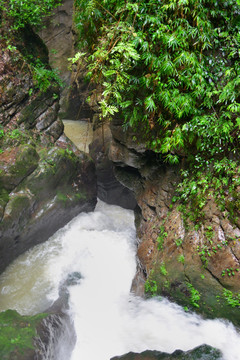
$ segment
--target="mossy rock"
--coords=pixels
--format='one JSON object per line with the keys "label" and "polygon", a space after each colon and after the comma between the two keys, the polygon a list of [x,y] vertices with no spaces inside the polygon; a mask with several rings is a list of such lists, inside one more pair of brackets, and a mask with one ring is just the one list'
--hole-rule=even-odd
{"label": "mossy rock", "polygon": [[22,316],[13,310],[9,310],[0,313],[0,356],[1,360],[24,360],[34,358],[34,339],[37,335],[37,327],[40,323],[48,314],[40,314],[33,316]]}
{"label": "mossy rock", "polygon": [[177,349],[174,353],[170,354],[165,353],[157,351],[145,351],[139,354],[132,352],[122,356],[112,358],[111,360],[222,360],[222,355],[220,351],[207,345],[203,345],[194,349],[185,352]]}
{"label": "mossy rock", "polygon": [[0,167],[2,168],[0,174],[0,186],[6,190],[11,191],[15,187],[25,178],[37,168],[39,159],[39,156],[34,146],[26,144],[27,145],[20,145],[19,147],[7,150],[4,153],[0,162]]}
{"label": "mossy rock", "polygon": [[63,186],[68,187],[70,186],[73,180],[78,173],[82,165],[82,160],[78,158],[75,154],[65,150],[55,147],[54,147],[47,151],[48,152],[42,151],[41,154],[41,160],[37,169],[30,175],[26,181],[26,185],[30,190],[34,194],[40,198],[47,198],[49,194],[54,192],[57,194]]}
{"label": "mossy rock", "polygon": [[7,191],[4,188],[0,187],[0,221],[2,217],[3,216],[5,207],[9,199],[9,195]]}
{"label": "mossy rock", "polygon": [[9,195],[9,199],[6,205],[6,192],[3,192],[3,203],[4,211],[0,228],[0,245],[2,250],[0,254],[0,271],[3,271],[8,264],[18,256],[33,246],[44,241],[45,241],[74,217],[83,211],[93,211],[96,204],[97,198],[95,168],[94,164],[87,154],[76,155],[71,151],[62,149],[57,147],[51,147],[40,152],[40,158],[37,168],[25,178],[21,182]]}
{"label": "mossy rock", "polygon": [[192,265],[190,266],[184,265],[172,260],[164,264],[166,272],[164,275],[161,269],[161,263],[156,262],[148,279],[149,287],[147,292],[151,293],[151,287],[155,295],[162,295],[186,308],[186,310],[192,310],[208,318],[224,318],[233,322],[236,326],[240,326],[240,317],[239,306],[228,300],[226,295],[224,295],[224,289],[219,282],[212,277],[207,270],[198,268],[197,266]]}
{"label": "mossy rock", "polygon": [[22,110],[20,114],[18,119],[18,123],[19,125],[23,123],[26,129],[33,129],[36,124],[37,119],[38,117],[49,109],[50,106],[52,106],[55,100],[56,95],[59,95],[59,90],[60,89],[52,87],[54,88],[49,88],[46,92],[40,93],[38,95],[31,103]]}

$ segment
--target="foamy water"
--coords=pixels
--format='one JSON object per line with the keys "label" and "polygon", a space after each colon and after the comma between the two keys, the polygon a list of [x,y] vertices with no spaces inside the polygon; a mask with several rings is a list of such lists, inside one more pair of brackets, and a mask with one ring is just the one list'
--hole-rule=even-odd
{"label": "foamy water", "polygon": [[136,269],[136,238],[133,212],[99,202],[94,213],[80,214],[44,244],[39,245],[15,261],[0,278],[0,309],[14,308],[23,314],[32,314],[43,311],[57,299],[59,286],[70,274],[75,273],[82,274],[77,284],[69,286],[70,298],[70,307],[69,312],[73,320],[77,336],[76,346],[70,357],[64,350],[64,344],[59,344],[58,353],[56,360],[108,360],[114,356],[123,354],[130,351],[139,352],[146,350],[157,350],[171,353],[177,349],[188,350],[205,343],[220,349],[223,353],[225,360],[240,360],[240,335],[238,331],[231,323],[218,320],[205,320],[194,314],[187,313],[180,307],[166,300],[153,299],[145,300],[130,293],[131,285]]}

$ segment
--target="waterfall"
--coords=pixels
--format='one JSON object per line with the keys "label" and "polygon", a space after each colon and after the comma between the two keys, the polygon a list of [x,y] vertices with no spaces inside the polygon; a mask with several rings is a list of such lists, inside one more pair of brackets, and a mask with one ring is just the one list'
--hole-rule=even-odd
{"label": "waterfall", "polygon": [[70,317],[74,325],[76,336],[76,342],[75,347],[71,354],[65,341],[60,340],[66,337],[58,335],[58,342],[53,339],[54,349],[50,355],[46,353],[46,360],[52,359],[57,360],[108,360],[112,357],[132,351],[139,352],[146,350],[157,350],[171,353],[176,349],[188,350],[202,344],[208,344],[221,350],[224,356],[224,360],[240,360],[239,350],[240,338],[239,331],[229,322],[221,320],[205,320],[193,313],[187,313],[179,306],[164,299],[144,299],[131,293],[131,284],[136,271],[136,250],[137,246],[133,212],[116,206],[107,205],[99,201],[95,211],[91,213],[82,213],[74,219],[45,243],[37,246],[18,258],[14,263],[10,265],[0,278],[0,311],[10,307],[24,314],[33,314],[43,311],[54,303],[59,295],[59,288],[64,284],[69,293],[68,308],[64,310]]}

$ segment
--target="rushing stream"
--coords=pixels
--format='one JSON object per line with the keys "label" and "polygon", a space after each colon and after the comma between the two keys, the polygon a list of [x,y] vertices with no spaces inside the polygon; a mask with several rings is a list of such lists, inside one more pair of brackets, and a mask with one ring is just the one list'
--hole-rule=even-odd
{"label": "rushing stream", "polygon": [[[131,285],[136,269],[136,238],[133,212],[114,206],[109,206],[99,201],[95,212],[87,214],[81,214],[74,219],[45,243],[37,246],[18,258],[2,275],[0,279],[0,310],[11,308],[18,310],[22,314],[34,314],[42,311],[49,307],[58,297],[59,284],[66,280],[69,274],[77,273],[79,278],[76,284],[69,285],[70,299],[70,314],[73,320],[77,336],[76,346],[71,356],[71,360],[108,360],[114,356],[123,354],[130,351],[139,352],[149,349],[172,352],[176,349],[188,350],[204,343],[211,345],[222,350],[225,360],[240,360],[240,335],[231,323],[218,320],[203,320],[197,315],[184,312],[182,308],[164,299],[160,301],[156,299],[145,300],[130,293]],[[68,360],[63,348],[58,351],[58,360]]]}

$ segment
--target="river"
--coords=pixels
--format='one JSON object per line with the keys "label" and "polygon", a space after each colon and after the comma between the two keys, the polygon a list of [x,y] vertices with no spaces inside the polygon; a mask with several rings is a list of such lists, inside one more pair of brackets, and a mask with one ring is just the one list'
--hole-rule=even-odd
{"label": "river", "polygon": [[[231,323],[221,320],[204,320],[198,315],[186,312],[179,306],[164,299],[143,299],[131,293],[131,284],[137,268],[136,253],[137,245],[133,212],[116,206],[107,205],[99,201],[95,211],[91,213],[82,213],[75,218],[46,242],[35,247],[15,260],[0,277],[0,311],[11,308],[22,314],[33,314],[44,311],[58,298],[59,286],[72,274],[77,274],[75,281],[67,287],[70,294],[68,312],[73,320],[77,338],[76,345],[70,357],[66,353],[63,348],[58,350],[58,360],[108,360],[114,356],[123,354],[130,351],[139,352],[146,350],[157,350],[171,353],[176,349],[188,350],[204,343],[220,349],[224,355],[224,360],[240,360],[240,335],[238,331]],[[46,360],[55,359],[47,356]],[[65,347],[64,343],[58,346]]]}

